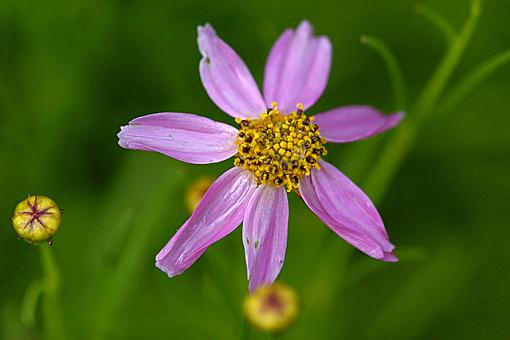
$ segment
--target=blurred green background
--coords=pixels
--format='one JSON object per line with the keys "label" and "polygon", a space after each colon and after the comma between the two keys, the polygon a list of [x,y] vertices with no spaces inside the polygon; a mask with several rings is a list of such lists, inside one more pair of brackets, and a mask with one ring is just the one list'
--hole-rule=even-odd
{"label": "blurred green background", "polygon": [[[407,81],[409,102],[413,103],[446,49],[444,39],[434,26],[415,10],[416,1],[316,1],[304,3],[289,1],[84,1],[37,1],[1,0],[0,7],[0,177],[2,184],[0,203],[0,339],[38,339],[58,336],[68,339],[239,339],[243,325],[242,304],[247,288],[240,229],[213,246],[186,274],[171,280],[154,266],[154,256],[189,215],[182,198],[191,182],[202,175],[217,176],[232,165],[230,160],[214,165],[198,166],[181,163],[159,154],[124,150],[117,145],[118,128],[136,116],[161,111],[193,112],[233,124],[209,99],[199,79],[196,26],[208,22],[244,58],[260,85],[268,49],[283,30],[309,18],[319,34],[329,35],[335,51],[329,84],[321,100],[308,112],[315,113],[340,105],[367,103],[388,112],[395,110],[390,82],[383,61],[359,41],[362,33],[382,37],[397,56]],[[290,197],[289,247],[280,280],[294,287],[300,296],[302,311],[297,321],[282,337],[289,339],[507,339],[510,333],[510,258],[508,254],[510,234],[510,129],[510,66],[500,68],[449,113],[426,116],[415,140],[377,204],[401,261],[395,264],[379,263],[357,252],[327,229],[294,194]],[[41,263],[41,248],[18,240],[9,220],[15,205],[29,193],[49,195],[65,210],[62,227],[51,250],[60,274],[49,273],[48,261]],[[479,63],[510,47],[509,0],[485,1],[478,26],[452,79],[452,85]],[[399,130],[359,143],[330,146],[327,158],[364,188],[382,148]],[[469,13],[469,0],[430,0],[423,3],[445,16],[459,30]],[[36,302],[39,279],[49,292]],[[268,336],[255,332],[252,337],[262,339]]]}

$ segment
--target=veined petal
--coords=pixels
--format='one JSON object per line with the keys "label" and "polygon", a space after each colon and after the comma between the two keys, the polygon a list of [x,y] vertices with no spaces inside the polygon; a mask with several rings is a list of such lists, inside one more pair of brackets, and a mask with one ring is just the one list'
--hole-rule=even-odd
{"label": "veined petal", "polygon": [[331,164],[321,160],[320,162],[321,170],[313,170],[310,176],[304,177],[301,181],[299,190],[304,200],[310,209],[327,225],[337,234],[352,245],[373,258],[385,261],[393,262],[398,260],[393,254],[394,247],[390,242],[380,215],[368,197],[349,179]]}
{"label": "veined petal", "polygon": [[308,21],[302,21],[296,31],[286,30],[275,43],[268,57],[265,69],[264,88],[264,96],[268,107],[274,101],[278,102],[280,111],[286,113],[295,109],[297,103],[302,103],[306,109],[312,106],[322,94],[327,84],[332,58],[332,47],[328,38],[323,36],[317,38],[313,34],[313,28]]}
{"label": "veined petal", "polygon": [[145,150],[159,152],[179,160],[190,163],[201,164],[219,162],[229,158],[237,152],[237,147],[234,143],[238,130],[224,123],[216,122],[208,118],[192,114],[167,112],[143,116],[130,121],[128,125],[121,127],[121,131],[118,135],[119,139],[119,145],[128,149]]}
{"label": "veined petal", "polygon": [[250,293],[259,286],[272,284],[278,275],[282,267],[284,260],[287,241],[288,213],[289,215],[287,195],[283,187],[278,188],[266,185],[260,185],[252,196],[246,210],[243,225],[243,240],[245,251]]}
{"label": "veined petal", "polygon": [[321,135],[325,137],[328,142],[334,142],[339,143],[355,141],[373,136],[392,128],[399,124],[404,116],[404,112],[400,112],[386,115],[374,108],[369,106],[346,106],[336,108],[316,115],[314,123],[320,127]]}
{"label": "veined petal", "polygon": [[213,183],[191,216],[159,253],[156,257],[156,266],[171,277],[181,274],[195,262],[205,251],[210,245],[232,232],[242,221],[246,206],[257,185],[250,172],[237,167],[227,171]]}
{"label": "veined petal", "polygon": [[235,118],[257,117],[266,110],[266,106],[255,81],[246,65],[236,52],[219,37],[211,25],[198,26],[198,41],[199,49],[202,55],[199,68],[201,77],[203,84],[211,99],[224,111]]}

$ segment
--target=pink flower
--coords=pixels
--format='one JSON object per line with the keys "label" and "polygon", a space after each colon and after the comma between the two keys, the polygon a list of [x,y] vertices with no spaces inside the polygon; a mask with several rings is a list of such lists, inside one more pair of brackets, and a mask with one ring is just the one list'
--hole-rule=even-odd
{"label": "pink flower", "polygon": [[316,37],[309,22],[303,21],[296,30],[287,29],[274,44],[267,61],[262,96],[248,68],[235,51],[220,38],[209,24],[198,28],[198,43],[201,54],[200,73],[203,84],[211,99],[225,112],[236,119],[240,126],[239,130],[228,125],[189,113],[157,113],[137,118],[121,128],[119,143],[124,148],[159,152],[185,162],[200,164],[219,162],[235,156],[234,167],[223,174],[213,183],[191,216],[156,256],[156,266],[172,277],[180,274],[190,267],[206,250],[210,245],[229,234],[243,222],[243,235],[250,292],[259,286],[273,284],[281,269],[285,258],[289,209],[286,191],[294,191],[300,195],[312,211],[341,238],[373,258],[385,261],[397,261],[380,215],[368,197],[340,171],[320,157],[326,153],[325,142],[342,143],[370,137],[396,126],[403,117],[403,112],[386,115],[369,106],[352,106],[336,108],[308,118],[303,111],[309,108],[319,99],[327,83],[332,59],[332,45],[327,37]]}

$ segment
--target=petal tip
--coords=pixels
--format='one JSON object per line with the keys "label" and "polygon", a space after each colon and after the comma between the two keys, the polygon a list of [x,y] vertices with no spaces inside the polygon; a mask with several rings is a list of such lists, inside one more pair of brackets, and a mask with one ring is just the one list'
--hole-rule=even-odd
{"label": "petal tip", "polygon": [[170,278],[172,278],[180,274],[181,273],[178,273],[165,266],[161,261],[156,260],[155,265],[155,266],[166,274]]}
{"label": "petal tip", "polygon": [[122,126],[121,125],[120,130],[117,135],[118,139],[118,145],[123,148],[128,149],[129,149],[129,144],[127,136],[125,135],[127,126]]}
{"label": "petal tip", "polygon": [[303,32],[311,35],[312,33],[313,35],[313,26],[308,19],[303,19],[299,24],[297,28],[297,32]]}
{"label": "petal tip", "polygon": [[400,123],[405,117],[405,113],[404,111],[401,111],[388,115],[386,123],[384,128],[386,129],[390,129],[395,127],[400,124]]}
{"label": "petal tip", "polygon": [[203,34],[207,34],[210,33],[215,34],[215,30],[214,29],[210,23],[207,22],[203,25],[201,25],[197,26],[197,32],[199,36]]}
{"label": "petal tip", "polygon": [[398,262],[399,260],[397,256],[392,252],[390,253],[385,253],[383,257],[379,259],[385,262]]}

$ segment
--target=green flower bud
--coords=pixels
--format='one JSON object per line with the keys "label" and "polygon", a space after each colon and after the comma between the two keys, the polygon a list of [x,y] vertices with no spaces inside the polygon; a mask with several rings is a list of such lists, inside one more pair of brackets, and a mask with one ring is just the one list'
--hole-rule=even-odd
{"label": "green flower bud", "polygon": [[51,239],[57,232],[60,226],[62,212],[53,200],[45,196],[36,195],[30,196],[26,199],[20,202],[16,207],[12,218],[13,226],[20,238],[31,244],[43,241],[47,241],[51,245]]}

